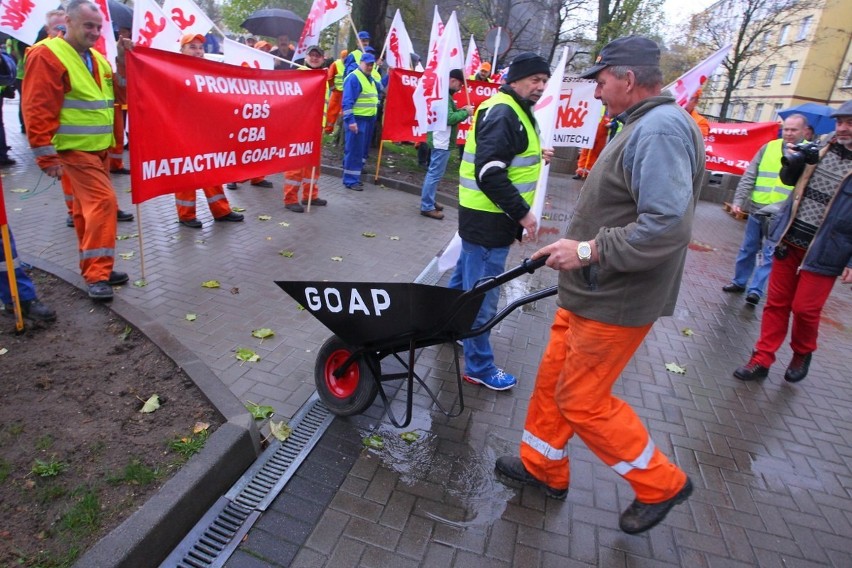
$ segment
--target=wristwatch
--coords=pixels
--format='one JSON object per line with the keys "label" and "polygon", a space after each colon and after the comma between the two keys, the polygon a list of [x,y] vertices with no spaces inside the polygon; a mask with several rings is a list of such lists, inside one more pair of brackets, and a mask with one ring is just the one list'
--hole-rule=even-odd
{"label": "wristwatch", "polygon": [[579,242],[577,249],[577,254],[579,259],[582,266],[589,266],[591,262],[592,249],[590,243],[586,241],[582,241],[584,242]]}

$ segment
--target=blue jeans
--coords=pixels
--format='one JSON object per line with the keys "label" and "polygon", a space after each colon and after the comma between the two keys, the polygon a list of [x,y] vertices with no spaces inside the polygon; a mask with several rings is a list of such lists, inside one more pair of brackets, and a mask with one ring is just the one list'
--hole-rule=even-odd
{"label": "blue jeans", "polygon": [[[0,246],[0,302],[4,304],[10,304],[12,300],[11,293],[7,271],[10,266],[15,266],[14,270],[17,282],[18,296],[21,301],[28,301],[36,299],[36,294],[33,282],[20,266],[14,239],[11,231],[9,231],[12,260],[6,259],[4,248]],[[0,243],[2,246],[2,239]]]}
{"label": "blue jeans", "polygon": [[[743,240],[735,262],[735,271],[732,283],[745,288],[751,278],[751,284],[748,288],[748,293],[755,293],[762,297],[765,291],[772,265],[773,253],[774,248],[767,240],[763,239],[761,232],[761,224],[756,215],[750,215],[748,218]],[[756,264],[757,254],[762,249],[762,263]]]}
{"label": "blue jeans", "polygon": [[[478,280],[484,277],[496,276],[504,272],[506,260],[509,252],[509,247],[488,248],[462,240],[462,251],[448,286],[450,288],[470,290]],[[490,330],[477,336],[464,340],[465,374],[479,378],[491,376],[497,372],[490,342]],[[493,318],[497,311],[500,292],[499,288],[494,288],[485,294],[485,297],[472,327],[476,328]]]}
{"label": "blue jeans", "polygon": [[421,191],[421,211],[426,212],[431,211],[435,209],[435,198],[438,184],[445,173],[450,154],[449,150],[433,148],[431,152],[431,156],[428,168]]}
{"label": "blue jeans", "polygon": [[365,163],[369,140],[369,136],[372,131],[372,125],[375,120],[375,117],[365,117],[355,116],[354,118],[358,128],[358,133],[356,134],[350,131],[346,123],[342,126],[345,130],[343,166],[343,184],[349,186],[359,183],[362,170]]}

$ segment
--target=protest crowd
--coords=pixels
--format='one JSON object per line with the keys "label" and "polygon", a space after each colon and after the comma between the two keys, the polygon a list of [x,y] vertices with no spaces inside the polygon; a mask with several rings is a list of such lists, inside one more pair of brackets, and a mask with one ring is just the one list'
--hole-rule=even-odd
{"label": "protest crowd", "polygon": [[[353,48],[335,53],[320,44],[319,31],[349,14],[314,13],[298,41],[289,34],[223,40],[223,64],[204,55],[220,48],[211,27],[168,29],[157,37],[139,25],[118,26],[90,0],[71,0],[63,9],[46,11],[39,36],[28,49],[18,39],[8,41],[2,64],[14,70],[22,108],[21,123],[39,169],[62,184],[69,223],[78,241],[80,271],[92,301],[109,300],[131,277],[114,269],[117,223],[134,219],[119,209],[110,175],[131,175],[135,203],[174,193],[175,220],[188,230],[203,227],[197,215],[198,188],[220,229],[245,221],[230,205],[226,191],[239,191],[240,182],[273,189],[266,176],[282,173],[281,205],[292,214],[335,205],[318,186],[321,148],[337,132],[343,137],[342,182],[354,193],[373,190],[363,174],[375,137],[418,145],[425,172],[417,215],[439,222],[445,218],[435,192],[440,179],[458,179],[458,250],[448,287],[466,290],[504,271],[510,246],[524,239],[536,241],[543,209],[535,203],[554,153],[554,141],[582,140],[575,176],[585,182],[566,234],[534,253],[559,274],[558,308],[538,372],[517,454],[498,457],[494,469],[505,484],[537,486],[550,498],[565,499],[570,488],[569,443],[575,434],[634,490],[635,499],[620,517],[620,528],[631,535],[652,529],[693,492],[690,476],[657,447],[636,412],[613,394],[614,384],[658,318],[673,314],[692,231],[694,212],[712,156],[705,146],[717,127],[696,111],[706,71],[682,76],[678,93],[664,86],[658,44],[639,35],[617,38],[602,48],[595,62],[576,77],[566,77],[564,59],[557,65],[532,52],[516,53],[500,66],[481,60],[473,45],[465,58],[455,14],[434,31],[425,59],[416,55],[398,13],[391,30],[397,40],[382,47],[364,29],[353,33]],[[750,359],[732,372],[735,382],[765,379],[791,326],[793,355],[783,375],[788,382],[804,381],[816,353],[821,311],[836,281],[852,284],[852,100],[834,108],[835,132],[818,138],[807,135],[807,117],[796,113],[763,129],[739,183],[731,210],[748,214],[742,245],[725,294],[743,294],[750,307],[765,302],[761,330]],[[214,112],[235,114],[232,136],[215,150],[192,150],[176,136],[150,141],[134,134],[134,124],[159,125],[168,133],[171,99],[147,104],[142,97],[158,98],[169,89],[144,93],[138,82],[142,74],[161,85],[189,85],[186,96],[224,101]],[[36,289],[19,264],[11,232],[0,263],[0,295],[7,314],[19,310],[29,320],[54,321],[57,312],[39,301]],[[487,332],[463,341],[465,381],[484,388],[505,392],[524,379],[496,366]],[[585,89],[589,114],[566,128],[559,95],[567,88]],[[475,321],[480,324],[495,316],[500,295],[497,289],[489,292]],[[459,171],[446,171],[455,144],[462,158]],[[5,138],[0,136],[0,168],[16,163],[4,152]],[[7,273],[16,275],[18,308],[14,303]],[[126,142],[133,148],[129,165],[122,160]]]}

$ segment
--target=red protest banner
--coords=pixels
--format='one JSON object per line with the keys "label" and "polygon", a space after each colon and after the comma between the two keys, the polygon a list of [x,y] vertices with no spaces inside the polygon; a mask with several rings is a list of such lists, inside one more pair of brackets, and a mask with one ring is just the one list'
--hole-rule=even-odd
{"label": "red protest banner", "polygon": [[131,154],[132,202],[140,203],[156,196],[270,174],[319,164],[325,82],[325,71],[268,71],[230,65],[149,48],[138,47],[127,52],[128,102],[134,127]]}
{"label": "red protest banner", "polygon": [[[388,92],[385,102],[382,136],[383,140],[415,142],[426,140],[426,134],[421,132],[417,124],[413,97],[418,78],[423,73],[395,68],[391,69],[388,82]],[[471,104],[475,108],[484,101],[498,92],[499,85],[485,82],[473,81],[467,81],[470,104],[463,90],[456,93],[453,98],[458,108]],[[464,144],[472,119],[468,119],[459,124],[457,143]]]}
{"label": "red protest banner", "polygon": [[773,121],[765,123],[710,123],[710,135],[705,138],[706,164],[706,169],[710,170],[742,175],[753,157],[764,144],[779,137],[779,125]]}

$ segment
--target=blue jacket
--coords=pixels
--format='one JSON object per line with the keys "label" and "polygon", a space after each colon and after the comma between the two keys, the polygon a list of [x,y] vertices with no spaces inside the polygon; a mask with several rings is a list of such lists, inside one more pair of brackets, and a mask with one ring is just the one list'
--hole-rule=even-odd
{"label": "blue jacket", "polygon": [[[828,206],[823,220],[807,250],[800,268],[819,274],[834,276],[842,274],[844,268],[852,268],[852,173],[848,173],[843,179],[834,197]],[[792,224],[801,201],[802,195],[812,173],[820,165],[806,166],[800,176],[782,169],[781,174],[782,181],[789,183],[798,178],[795,189],[774,218],[770,226],[768,239],[774,243],[780,243]],[[822,157],[828,149],[827,145],[821,154]]]}

